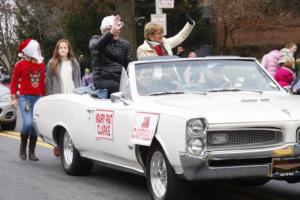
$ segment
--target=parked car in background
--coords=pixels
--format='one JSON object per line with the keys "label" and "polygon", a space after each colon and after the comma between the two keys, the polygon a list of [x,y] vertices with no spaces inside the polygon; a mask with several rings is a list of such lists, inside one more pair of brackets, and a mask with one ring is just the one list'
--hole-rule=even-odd
{"label": "parked car in background", "polygon": [[9,75],[5,75],[0,78],[0,82],[4,85],[8,87],[10,87],[10,85],[11,79]]}
{"label": "parked car in background", "polygon": [[11,104],[11,100],[10,89],[6,86],[1,83],[0,84],[0,121],[1,129],[4,130],[14,130],[16,125],[16,110]]}
{"label": "parked car in background", "polygon": [[65,172],[70,175],[86,174],[90,172],[95,161],[103,163],[114,168],[146,176],[149,192],[154,200],[188,199],[189,182],[202,181],[223,181],[238,180],[249,185],[261,185],[273,178],[290,182],[300,182],[300,98],[289,94],[262,68],[256,59],[237,57],[211,57],[184,59],[159,57],[155,60],[136,61],[129,64],[127,72],[122,72],[120,91],[111,95],[110,99],[96,99],[95,95],[83,94],[59,94],[43,97],[35,105],[33,115],[35,127],[45,141],[62,148],[61,165]]}

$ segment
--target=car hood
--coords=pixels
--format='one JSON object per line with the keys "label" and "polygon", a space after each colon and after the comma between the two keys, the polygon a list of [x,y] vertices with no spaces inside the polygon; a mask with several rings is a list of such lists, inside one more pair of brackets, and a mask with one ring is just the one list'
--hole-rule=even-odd
{"label": "car hood", "polygon": [[217,93],[197,94],[191,94],[162,96],[156,99],[154,99],[155,103],[165,107],[168,107],[170,112],[177,113],[182,113],[182,115],[195,116],[202,116],[206,118],[209,123],[230,123],[253,122],[273,121],[292,120],[300,120],[300,98],[297,96],[293,96],[280,92],[266,94],[262,94],[254,92],[215,92]]}

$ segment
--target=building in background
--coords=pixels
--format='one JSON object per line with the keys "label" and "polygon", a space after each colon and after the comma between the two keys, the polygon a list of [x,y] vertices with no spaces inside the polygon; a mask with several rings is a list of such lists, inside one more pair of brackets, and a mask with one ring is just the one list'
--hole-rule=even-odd
{"label": "building in background", "polygon": [[282,0],[276,1],[254,0],[249,1],[245,0],[204,0],[203,2],[211,5],[211,22],[213,33],[213,43],[215,51],[222,54],[232,53],[235,49],[241,51],[248,49],[249,53],[255,51],[267,51],[275,47],[279,48],[283,47],[286,43],[291,42],[300,43],[300,0]]}

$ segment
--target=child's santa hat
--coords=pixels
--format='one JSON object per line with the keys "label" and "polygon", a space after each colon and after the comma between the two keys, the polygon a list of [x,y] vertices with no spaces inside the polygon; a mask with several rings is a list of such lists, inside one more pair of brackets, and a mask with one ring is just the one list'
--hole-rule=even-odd
{"label": "child's santa hat", "polygon": [[18,50],[19,54],[20,57],[20,53],[32,58],[36,59],[39,62],[37,63],[41,63],[43,59],[40,53],[39,49],[40,47],[38,42],[30,38],[29,38],[20,43]]}

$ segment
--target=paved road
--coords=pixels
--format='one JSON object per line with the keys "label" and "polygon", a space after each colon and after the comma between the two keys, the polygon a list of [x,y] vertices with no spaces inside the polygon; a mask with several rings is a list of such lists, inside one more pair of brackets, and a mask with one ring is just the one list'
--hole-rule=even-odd
{"label": "paved road", "polygon": [[75,177],[66,175],[60,166],[60,159],[53,156],[51,149],[46,146],[37,146],[37,154],[40,159],[38,162],[27,161],[21,161],[18,157],[18,151],[19,141],[14,138],[12,134],[7,134],[12,137],[3,136],[0,132],[0,200],[31,200],[35,199],[42,200],[92,200],[96,199],[103,200],[118,200],[149,199],[147,192],[144,178],[134,175],[130,175],[98,166],[93,170],[92,176]]}
{"label": "paved road", "polygon": [[[10,132],[0,132],[0,200],[30,200],[34,199],[45,200],[111,200],[150,200],[147,190],[145,179],[139,176],[113,170],[97,165],[94,168],[91,176],[81,176],[77,177],[65,175],[60,166],[60,159],[52,155],[51,147],[43,143],[38,143],[37,154],[41,160],[37,162],[19,160],[18,155],[18,150],[19,142],[18,133]],[[192,195],[191,200],[236,200],[240,199],[249,200],[300,200],[300,183],[294,184],[290,184],[280,181],[272,181],[263,186],[259,187],[238,188],[225,184],[218,184],[212,183],[208,185],[198,184],[193,185],[191,193]]]}

